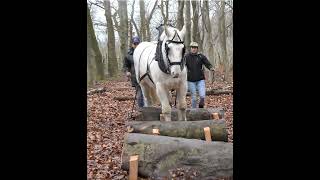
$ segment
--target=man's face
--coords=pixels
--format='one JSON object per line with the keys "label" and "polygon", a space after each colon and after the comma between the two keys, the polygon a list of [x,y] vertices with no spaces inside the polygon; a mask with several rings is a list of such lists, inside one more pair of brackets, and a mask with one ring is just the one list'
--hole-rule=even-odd
{"label": "man's face", "polygon": [[198,47],[191,47],[191,53],[197,53],[198,49]]}
{"label": "man's face", "polygon": [[140,44],[138,43],[133,43],[132,46],[134,49]]}

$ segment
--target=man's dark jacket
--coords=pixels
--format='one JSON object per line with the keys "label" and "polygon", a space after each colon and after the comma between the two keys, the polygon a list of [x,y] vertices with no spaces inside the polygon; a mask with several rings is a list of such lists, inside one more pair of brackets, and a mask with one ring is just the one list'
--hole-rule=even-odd
{"label": "man's dark jacket", "polygon": [[190,53],[189,53],[185,55],[186,65],[188,70],[187,75],[187,80],[193,82],[194,82],[206,79],[205,78],[203,65],[209,69],[213,68],[211,64],[206,57],[200,53],[194,53],[196,54]]}
{"label": "man's dark jacket", "polygon": [[136,87],[138,84],[137,79],[136,81],[136,76],[135,71],[133,58],[134,48],[130,48],[127,54],[124,59],[123,66],[123,71],[125,72],[129,71],[131,74],[131,79],[132,87]]}

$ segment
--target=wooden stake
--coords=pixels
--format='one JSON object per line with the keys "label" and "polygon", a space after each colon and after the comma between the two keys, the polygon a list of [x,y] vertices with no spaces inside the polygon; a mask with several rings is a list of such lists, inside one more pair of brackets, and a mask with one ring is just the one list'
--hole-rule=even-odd
{"label": "wooden stake", "polygon": [[127,127],[127,132],[131,133],[132,132],[135,130],[130,126]]}
{"label": "wooden stake", "polygon": [[165,121],[164,116],[164,115],[160,113],[160,121]]}
{"label": "wooden stake", "polygon": [[138,155],[134,155],[136,156],[130,156],[130,163],[129,176],[129,180],[137,180],[138,174]]}
{"label": "wooden stake", "polygon": [[159,135],[160,133],[159,134],[159,129],[153,129],[153,134],[155,135]]}
{"label": "wooden stake", "polygon": [[212,118],[216,120],[219,120],[219,114],[217,113],[212,113]]}
{"label": "wooden stake", "polygon": [[210,128],[211,127],[205,127],[204,129],[205,137],[206,141],[212,141],[211,137]]}

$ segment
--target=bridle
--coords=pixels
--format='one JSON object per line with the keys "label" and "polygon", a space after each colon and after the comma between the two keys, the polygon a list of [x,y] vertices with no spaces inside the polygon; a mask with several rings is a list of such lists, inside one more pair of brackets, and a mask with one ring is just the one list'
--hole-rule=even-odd
{"label": "bridle", "polygon": [[[184,40],[183,42],[175,29],[175,33],[172,39],[171,40],[167,40],[165,43],[165,50],[168,63],[168,68],[166,69],[166,73],[169,74],[170,74],[170,67],[174,65],[180,65],[181,71],[183,70],[185,64],[184,59],[185,49]],[[182,44],[184,45],[182,53],[182,58],[180,62],[171,62],[171,60],[170,60],[168,55],[170,48],[167,46],[171,43],[178,44]],[[176,41],[174,40],[176,36],[178,37],[180,41]]]}

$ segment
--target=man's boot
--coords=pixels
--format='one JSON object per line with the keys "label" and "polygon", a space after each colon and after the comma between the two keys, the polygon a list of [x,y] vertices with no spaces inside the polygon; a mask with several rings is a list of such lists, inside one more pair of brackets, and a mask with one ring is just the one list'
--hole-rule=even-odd
{"label": "man's boot", "polygon": [[204,106],[204,98],[200,98],[199,107],[199,108],[203,108]]}

